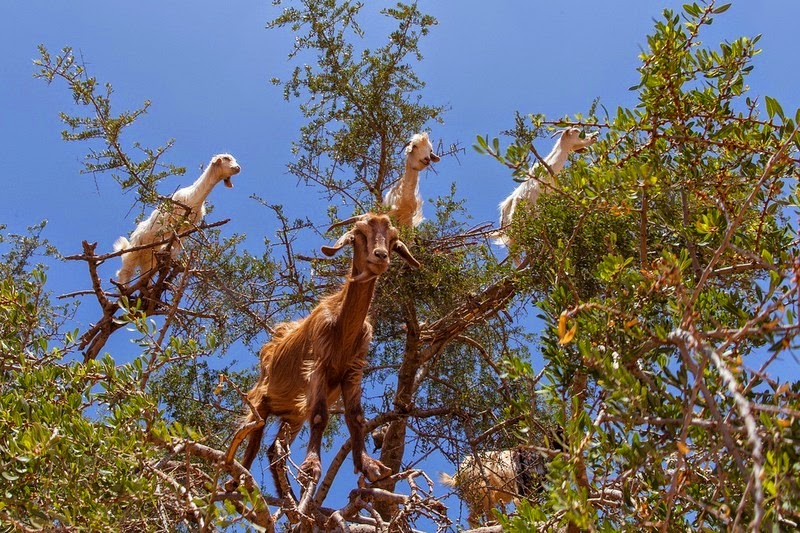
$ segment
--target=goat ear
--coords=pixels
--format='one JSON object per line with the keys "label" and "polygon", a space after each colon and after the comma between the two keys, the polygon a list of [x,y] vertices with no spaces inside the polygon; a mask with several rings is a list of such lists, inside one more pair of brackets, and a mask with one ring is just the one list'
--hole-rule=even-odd
{"label": "goat ear", "polygon": [[406,246],[402,241],[399,240],[394,243],[393,250],[411,266],[415,268],[419,268],[420,264],[412,255]]}
{"label": "goat ear", "polygon": [[331,257],[335,255],[338,251],[346,245],[353,243],[354,236],[351,232],[347,232],[338,239],[336,243],[332,246],[322,246],[321,250],[326,256]]}

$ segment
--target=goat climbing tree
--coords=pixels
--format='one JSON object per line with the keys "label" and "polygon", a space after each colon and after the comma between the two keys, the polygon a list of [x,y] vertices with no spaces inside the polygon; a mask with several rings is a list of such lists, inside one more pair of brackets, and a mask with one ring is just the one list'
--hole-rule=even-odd
{"label": "goat climbing tree", "polygon": [[[70,363],[86,332],[69,331],[69,314],[53,305],[46,293],[44,271],[30,263],[31,251],[47,245],[36,227],[31,235],[3,241],[0,343],[3,383],[0,393],[0,466],[6,482],[0,521],[21,529],[57,526],[93,529],[173,530],[182,523],[203,531],[234,523],[267,529],[295,525],[363,531],[449,528],[459,519],[421,460],[437,453],[455,465],[465,454],[526,444],[540,447],[551,461],[535,495],[498,519],[504,530],[737,529],[789,529],[800,525],[800,383],[783,380],[776,365],[795,356],[799,268],[796,223],[800,112],[787,114],[773,97],[749,93],[746,83],[759,39],[745,37],[713,47],[701,43],[700,33],[729,6],[686,4],[681,14],[664,11],[642,51],[636,107],[609,113],[601,102],[568,118],[555,118],[519,113],[499,139],[478,137],[473,151],[496,160],[510,192],[538,156],[532,141],[566,124],[600,132],[600,140],[559,174],[558,187],[518,213],[510,229],[522,265],[497,260],[489,243],[493,227],[469,221],[458,189],[426,206],[426,222],[402,236],[423,268],[417,273],[394,266],[379,282],[372,308],[375,335],[365,376],[367,428],[382,430],[380,459],[395,475],[373,486],[350,482],[344,504],[329,497],[349,447],[331,429],[338,452],[325,468],[307,517],[269,495],[273,489],[226,457],[237,418],[246,408],[242,393],[255,381],[254,373],[214,367],[206,356],[238,343],[259,344],[278,321],[303,315],[343,276],[345,260],[327,263],[297,246],[311,221],[290,222],[281,206],[263,204],[276,222],[283,259],[243,252],[238,239],[222,240],[213,223],[195,230],[183,265],[166,273],[161,293],[107,294],[90,276],[91,292],[103,301],[108,334],[86,362]],[[337,204],[318,225],[373,209],[402,169],[399,149],[410,136],[442,119],[444,107],[421,104],[425,85],[415,72],[420,42],[437,22],[412,3],[383,10],[394,29],[381,47],[357,53],[353,42],[370,31],[358,25],[361,4],[334,0],[297,0],[268,26],[292,28],[295,38],[289,61],[314,60],[279,83],[289,103],[298,101],[306,122],[297,133],[290,173]],[[101,143],[90,155],[88,171],[111,176],[146,204],[156,202],[157,164],[170,148],[144,149],[145,160],[134,162],[120,136],[142,111],[112,115],[110,85],[104,94],[68,50],[54,58],[43,48],[39,66],[46,81],[65,81],[87,114],[66,118],[68,140]],[[127,365],[100,351],[122,322],[137,331],[143,355]],[[520,316],[539,314],[542,331],[529,331]],[[223,490],[230,474],[245,480],[234,493]],[[78,261],[98,262],[89,242]],[[532,351],[542,353],[542,367],[533,366]]]}

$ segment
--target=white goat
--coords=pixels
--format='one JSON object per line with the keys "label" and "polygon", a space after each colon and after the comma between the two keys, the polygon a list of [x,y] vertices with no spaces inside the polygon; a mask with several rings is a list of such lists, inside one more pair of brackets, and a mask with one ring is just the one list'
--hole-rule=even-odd
{"label": "white goat", "polygon": [[[230,177],[240,172],[240,166],[231,154],[218,154],[213,157],[208,166],[197,180],[191,185],[177,190],[172,196],[169,203],[155,209],[148,218],[140,222],[129,238],[119,237],[113,246],[114,251],[122,251],[134,247],[146,246],[166,239],[173,233],[198,224],[206,214],[205,200],[215,185],[221,181],[225,182],[226,187],[233,188]],[[122,267],[117,273],[118,283],[127,287],[138,267],[142,278],[150,278],[156,265],[155,252],[167,245],[161,245],[135,250],[121,255]],[[181,247],[177,240],[172,247],[172,257],[176,259]]]}
{"label": "white goat", "polygon": [[[554,177],[560,173],[571,151],[580,151],[596,142],[598,133],[596,132],[582,136],[582,129],[572,127],[555,133],[561,135],[548,155],[543,160],[552,171],[552,174],[541,166],[538,162],[531,167],[528,172],[528,178],[522,183],[504,200],[499,204],[500,214],[500,228],[496,234],[495,244],[504,246],[512,243],[505,231],[511,223],[516,209],[521,200],[527,200],[532,208],[542,191],[544,185],[551,186],[555,184]],[[543,175],[543,177],[537,177],[537,173]]]}
{"label": "white goat", "polygon": [[474,455],[467,455],[460,464],[455,475],[441,474],[440,480],[444,485],[456,488],[460,497],[467,505],[469,512],[467,520],[471,527],[478,527],[482,518],[492,522],[492,510],[499,505],[503,507],[509,503],[518,503],[520,498],[531,498],[539,491],[546,472],[548,459],[530,446],[519,446],[512,449],[480,452],[477,461]]}
{"label": "white goat", "polygon": [[[321,248],[324,254],[332,256],[348,243],[353,246],[353,254],[350,276],[339,291],[322,299],[306,318],[277,326],[271,340],[260,349],[261,374],[257,383],[248,393],[248,399],[264,420],[271,414],[281,419],[278,435],[268,451],[270,466],[277,490],[283,498],[292,492],[284,472],[285,460],[278,454],[294,440],[305,421],[309,421],[311,428],[306,457],[300,467],[301,473],[313,482],[321,476],[320,452],[322,436],[327,424],[329,407],[341,396],[344,404],[344,417],[351,436],[353,462],[356,471],[363,473],[371,483],[388,475],[392,472],[379,461],[370,457],[365,450],[363,409],[361,403],[361,380],[372,332],[368,314],[377,278],[388,269],[392,252],[396,253],[415,269],[420,266],[399,237],[388,216],[367,213],[336,224],[355,223],[352,229],[339,238],[334,246]],[[260,447],[265,425],[253,426],[256,419],[251,412],[235,435],[227,460],[232,461],[238,442],[250,437],[241,464],[249,469]],[[238,484],[233,480],[225,486],[230,491]]]}
{"label": "white goat", "polygon": [[389,215],[395,218],[398,225],[408,227],[417,227],[423,220],[422,209],[423,201],[419,192],[419,173],[426,168],[432,162],[437,162],[441,159],[434,151],[427,132],[414,134],[405,147],[406,159],[404,174],[385,195],[383,204],[390,208]]}

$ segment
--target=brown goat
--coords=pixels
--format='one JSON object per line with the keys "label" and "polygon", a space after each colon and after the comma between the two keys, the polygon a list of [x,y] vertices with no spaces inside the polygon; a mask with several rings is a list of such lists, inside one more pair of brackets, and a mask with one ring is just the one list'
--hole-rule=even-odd
{"label": "brown goat", "polygon": [[[284,497],[291,492],[285,475],[284,460],[281,454],[295,438],[305,421],[309,419],[311,430],[306,457],[300,467],[301,475],[315,482],[321,475],[320,449],[322,436],[327,424],[329,406],[341,396],[344,404],[345,421],[350,433],[355,471],[363,473],[371,483],[392,473],[387,467],[366,453],[364,441],[364,420],[361,402],[361,380],[372,332],[368,314],[377,278],[388,269],[392,250],[415,269],[420,265],[411,254],[386,215],[367,214],[336,224],[341,225],[356,221],[352,229],[343,235],[332,247],[324,246],[321,252],[331,257],[347,244],[353,245],[352,271],[339,292],[323,298],[305,319],[278,325],[272,339],[260,349],[261,374],[258,383],[249,391],[248,398],[263,419],[271,415],[280,418],[281,424],[277,437],[268,452],[272,474],[279,494]],[[249,469],[260,447],[264,429],[263,424],[251,430],[242,465]],[[254,415],[250,414],[242,427],[255,421]]]}

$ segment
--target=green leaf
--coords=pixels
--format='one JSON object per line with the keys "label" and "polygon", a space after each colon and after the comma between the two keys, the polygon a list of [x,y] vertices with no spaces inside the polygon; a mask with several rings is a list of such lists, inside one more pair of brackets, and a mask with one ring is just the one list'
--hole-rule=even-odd
{"label": "green leaf", "polygon": [[771,121],[776,114],[782,119],[785,119],[784,113],[779,103],[773,97],[765,96],[766,111]]}
{"label": "green leaf", "polygon": [[716,14],[720,14],[725,12],[730,8],[732,4],[728,3],[729,4],[724,4],[712,10],[712,13]]}
{"label": "green leaf", "polygon": [[683,4],[683,8],[685,12],[694,17],[699,16],[702,11],[699,5],[695,3],[691,4]]}

